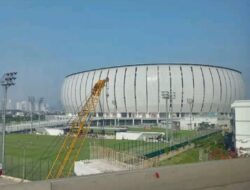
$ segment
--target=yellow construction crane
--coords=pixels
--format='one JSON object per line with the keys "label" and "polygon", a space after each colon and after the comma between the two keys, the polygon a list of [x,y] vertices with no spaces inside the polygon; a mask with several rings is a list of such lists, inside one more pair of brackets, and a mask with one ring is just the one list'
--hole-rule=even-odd
{"label": "yellow construction crane", "polygon": [[80,153],[82,147],[86,139],[87,135],[92,119],[94,113],[97,105],[99,101],[100,97],[102,91],[105,86],[106,82],[108,82],[108,78],[104,80],[98,80],[92,89],[90,97],[87,100],[85,104],[80,111],[75,119],[71,123],[70,130],[64,138],[63,142],[60,148],[47,176],[47,179],[54,178],[65,177],[70,175],[72,171],[74,164],[78,157]]}

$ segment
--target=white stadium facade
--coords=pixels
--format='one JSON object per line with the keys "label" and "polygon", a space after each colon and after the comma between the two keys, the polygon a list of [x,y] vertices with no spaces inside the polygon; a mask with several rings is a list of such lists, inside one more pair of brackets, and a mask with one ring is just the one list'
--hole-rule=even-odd
{"label": "white stadium facade", "polygon": [[[162,92],[167,91],[175,97],[169,101],[170,107],[174,120],[178,121],[185,117],[188,118],[191,112],[193,117],[217,117],[221,115],[225,116],[230,115],[231,109],[231,104],[236,100],[244,99],[245,95],[245,88],[241,72],[233,69],[218,66],[195,64],[169,64],[162,63],[158,64],[145,64],[117,66],[90,70],[76,73],[66,76],[62,88],[61,97],[66,113],[76,114],[90,95],[91,90],[94,84],[100,79],[110,79],[106,85],[100,98],[100,102],[96,109],[94,124],[97,125],[102,122],[106,125],[134,125],[150,123],[158,123],[164,121],[166,116],[166,100],[162,98]],[[188,103],[188,98],[193,101]]]}

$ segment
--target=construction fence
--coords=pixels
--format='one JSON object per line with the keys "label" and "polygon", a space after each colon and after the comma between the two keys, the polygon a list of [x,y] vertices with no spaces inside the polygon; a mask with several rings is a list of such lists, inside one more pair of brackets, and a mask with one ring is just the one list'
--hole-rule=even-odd
{"label": "construction fence", "polygon": [[18,157],[10,156],[7,155],[5,158],[5,175],[10,176],[11,176],[23,179],[34,180],[41,180],[45,179],[48,173],[50,168],[52,165],[52,160],[34,159],[27,158],[23,156]]}
{"label": "construction fence", "polygon": [[137,169],[141,169],[151,167],[156,166],[158,161],[158,158],[154,158],[148,159],[146,157],[142,156],[135,155],[131,153],[123,152],[119,152],[113,149],[101,146],[95,144],[91,144],[90,147],[90,159],[103,159],[107,160],[115,165],[120,165],[128,169],[129,170]]}
{"label": "construction fence", "polygon": [[[150,167],[157,166],[158,161],[160,156],[170,152],[178,149],[192,143],[208,137],[220,131],[203,131],[198,133],[192,137],[185,137],[176,138],[171,142],[172,144],[162,141],[158,141],[154,139],[150,139],[146,141],[133,141],[125,140],[115,141],[111,141],[108,143],[101,139],[93,140],[89,143],[89,159],[106,159],[114,163],[122,164],[130,170],[135,169],[146,168]],[[5,160],[5,175],[17,177],[22,179],[35,180],[40,180],[45,179],[54,160],[26,157],[25,152],[21,153],[20,151],[20,156],[16,156],[6,155]]]}

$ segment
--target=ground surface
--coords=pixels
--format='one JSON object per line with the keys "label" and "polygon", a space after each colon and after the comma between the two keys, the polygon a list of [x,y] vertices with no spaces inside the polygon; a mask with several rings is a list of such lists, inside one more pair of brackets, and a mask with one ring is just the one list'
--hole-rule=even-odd
{"label": "ground surface", "polygon": [[87,175],[105,173],[109,172],[108,173],[117,171],[121,171],[128,170],[125,166],[117,163],[116,164],[109,161],[105,159],[93,159],[95,160],[83,161],[78,161],[75,165],[75,166],[74,170],[77,176]]}
{"label": "ground surface", "polygon": [[215,161],[192,164],[188,164],[171,166],[146,169],[144,170],[140,170],[116,172],[109,174],[103,174],[87,176],[66,178],[62,179],[42,181],[4,186],[0,187],[1,190],[55,190],[80,190],[84,189],[117,190],[115,189],[123,190],[127,189],[148,190],[159,190],[172,189],[191,190],[195,189],[214,190],[226,190],[241,189],[248,190],[250,183],[250,164],[249,166],[250,158],[245,158],[241,159],[236,159],[221,161]]}
{"label": "ground surface", "polygon": [[[132,131],[145,132],[161,132],[165,133],[166,131],[166,129],[165,128],[155,127],[146,127],[140,126],[142,127],[128,127],[128,131]],[[173,131],[173,132],[174,137],[181,137],[179,136],[185,137],[190,136],[188,137],[195,135],[195,131],[187,130],[181,130],[177,131]],[[171,132],[171,130],[167,130],[168,134],[172,133]]]}
{"label": "ground surface", "polygon": [[[6,170],[5,174],[7,175],[33,180],[37,180],[44,179],[47,175],[52,163],[56,156],[60,146],[63,140],[63,137],[58,137],[42,135],[20,134],[12,134],[6,136]],[[147,142],[141,141],[133,141],[123,140],[117,141],[113,139],[97,140],[93,138],[89,138],[85,141],[85,145],[81,151],[79,156],[79,160],[89,159],[89,144],[96,144],[114,149],[118,151],[129,153],[142,155],[149,152],[166,147],[165,143],[152,141]],[[199,156],[197,152],[199,148],[194,149],[175,157],[170,160],[163,161],[159,164],[164,165],[186,163],[195,162],[199,161]],[[163,131],[164,129],[155,128],[151,129],[134,128],[130,130],[137,131]],[[186,131],[180,131],[176,132],[176,136],[182,137],[189,134],[194,134],[194,132]],[[78,139],[78,143],[82,141],[82,139]],[[214,144],[213,146],[215,147],[218,145]],[[213,142],[215,140],[208,140]],[[203,146],[201,143],[199,146]],[[221,135],[219,138],[222,139]]]}
{"label": "ground surface", "polygon": [[[6,175],[10,175],[12,176],[34,180],[40,179],[44,179],[48,173],[49,169],[51,166],[63,141],[63,137],[58,137],[43,135],[17,134],[6,135]],[[81,150],[78,160],[89,159],[89,145],[92,144],[99,145],[107,147],[120,151],[130,153],[141,153],[141,154],[149,152],[153,150],[165,147],[165,144],[161,142],[156,143],[152,141],[152,142],[133,141],[123,140],[117,141],[113,139],[104,139],[96,140],[98,139],[87,138],[84,146]],[[78,139],[79,144],[83,139]]]}
{"label": "ground surface", "polygon": [[2,176],[0,178],[0,188],[1,190],[1,186],[12,184],[18,183],[21,181],[10,177]]}
{"label": "ground surface", "polygon": [[192,149],[182,153],[169,159],[164,160],[159,163],[160,166],[170,165],[179,164],[193,163],[198,162],[211,160],[215,160],[228,159],[230,158],[227,151],[224,148],[223,140],[223,136],[221,134],[217,134],[205,139],[200,141],[195,144],[195,148]]}

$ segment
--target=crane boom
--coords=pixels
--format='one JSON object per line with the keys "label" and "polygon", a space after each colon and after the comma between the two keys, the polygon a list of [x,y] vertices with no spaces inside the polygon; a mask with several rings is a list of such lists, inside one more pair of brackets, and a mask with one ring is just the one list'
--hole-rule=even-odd
{"label": "crane boom", "polygon": [[47,179],[52,178],[58,178],[64,176],[69,176],[72,170],[74,163],[77,159],[81,149],[86,139],[87,135],[92,119],[94,113],[97,105],[99,101],[101,93],[105,85],[108,80],[108,78],[104,80],[98,80],[92,89],[90,97],[87,100],[85,104],[82,108],[78,113],[77,116],[71,123],[70,129],[66,136],[65,136],[62,144],[51,167],[47,176]]}

